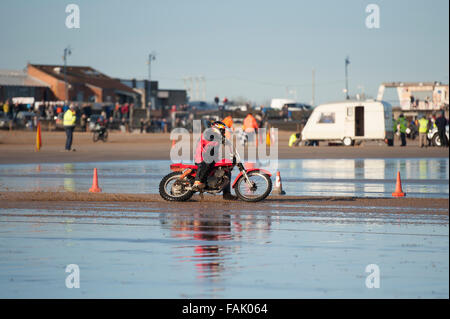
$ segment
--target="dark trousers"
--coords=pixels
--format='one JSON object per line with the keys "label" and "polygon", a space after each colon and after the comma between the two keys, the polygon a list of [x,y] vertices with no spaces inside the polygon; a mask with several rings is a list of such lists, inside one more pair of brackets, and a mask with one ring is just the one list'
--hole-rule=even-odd
{"label": "dark trousers", "polygon": [[400,133],[401,142],[401,146],[406,146],[406,133]]}
{"label": "dark trousers", "polygon": [[[207,178],[212,169],[214,168],[215,162],[208,164],[204,162],[200,162],[202,163],[197,163],[195,164],[199,167],[198,168],[195,180],[204,183],[206,183]],[[223,195],[230,194],[231,194],[231,170],[227,175],[230,181],[228,185],[224,187],[223,191]]]}
{"label": "dark trousers", "polygon": [[438,132],[440,139],[441,143],[441,147],[446,147],[448,146],[448,142],[447,137],[445,133],[445,128],[442,130],[438,130]]}
{"label": "dark trousers", "polygon": [[203,161],[200,163],[196,163],[196,164],[198,167],[195,179],[195,181],[199,181],[202,183],[206,183],[206,180],[209,174],[214,167],[215,163],[214,161],[210,163],[207,163]]}
{"label": "dark trousers", "polygon": [[67,150],[71,150],[71,149],[72,144],[73,136],[74,127],[65,127],[66,137],[66,142],[65,149]]}

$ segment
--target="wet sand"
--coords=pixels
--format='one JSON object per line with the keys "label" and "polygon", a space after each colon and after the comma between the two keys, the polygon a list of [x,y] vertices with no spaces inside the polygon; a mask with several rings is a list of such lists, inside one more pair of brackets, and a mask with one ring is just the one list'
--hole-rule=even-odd
{"label": "wet sand", "polygon": [[0,208],[7,209],[17,208],[24,209],[62,209],[83,210],[101,204],[105,204],[115,211],[127,211],[131,208],[148,208],[152,210],[164,211],[169,208],[180,211],[194,211],[198,209],[208,209],[212,211],[218,211],[225,210],[238,213],[252,210],[266,213],[307,207],[308,210],[320,211],[324,208],[331,211],[342,212],[379,212],[386,208],[386,213],[417,214],[448,215],[449,199],[407,198],[369,198],[326,196],[322,197],[296,196],[286,196],[274,195],[261,202],[251,203],[240,201],[224,201],[221,196],[213,196],[205,195],[203,200],[196,194],[189,202],[168,202],[164,200],[157,194],[116,194],[73,192],[0,192]]}
{"label": "wet sand", "polygon": [[[0,131],[0,164],[82,162],[118,161],[129,160],[168,160],[171,148],[170,135],[157,133],[153,134],[126,133],[114,132],[110,133],[108,142],[92,142],[92,133],[75,132],[73,146],[77,152],[64,152],[65,133],[61,131],[53,132],[42,132],[43,146],[39,152],[35,152],[35,133],[22,131]],[[288,140],[291,132],[279,131],[278,153],[279,159],[332,159],[343,158],[347,159],[358,158],[437,158],[448,157],[449,153],[448,148],[431,147],[424,149],[419,148],[417,139],[414,141],[408,140],[408,147],[400,147],[396,139],[396,146],[390,148],[381,142],[366,142],[356,147],[328,146],[324,142],[318,147],[300,147],[288,148]]]}

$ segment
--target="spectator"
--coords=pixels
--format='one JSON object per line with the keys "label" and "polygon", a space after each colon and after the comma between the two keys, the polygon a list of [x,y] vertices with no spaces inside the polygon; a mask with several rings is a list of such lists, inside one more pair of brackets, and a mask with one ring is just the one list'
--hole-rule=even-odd
{"label": "spectator", "polygon": [[140,121],[140,133],[142,134],[144,132],[145,126],[145,122],[144,118],[141,118]]}
{"label": "spectator", "polygon": [[290,137],[288,144],[289,147],[293,147],[299,146],[299,145],[301,141],[301,137],[300,139],[301,134],[299,133],[293,133]]}
{"label": "spectator", "polygon": [[68,101],[65,101],[63,105],[62,110],[64,113],[69,109]]}
{"label": "spectator", "polygon": [[87,131],[87,117],[85,113],[84,112],[81,116],[80,123],[82,131],[85,132]]}
{"label": "spectator", "polygon": [[252,113],[249,113],[244,120],[243,125],[243,129],[246,134],[247,134],[249,142],[255,140],[256,142],[256,131],[258,127],[257,121],[256,120],[253,116]]}
{"label": "spectator", "polygon": [[397,123],[397,128],[400,133],[401,142],[401,146],[403,147],[406,146],[406,136],[407,122],[404,116],[404,114],[400,114],[400,115],[396,123]]}
{"label": "spectator", "polygon": [[419,120],[419,145],[422,149],[422,147],[427,147],[427,134],[429,127],[429,121],[422,115]]}
{"label": "spectator", "polygon": [[17,116],[20,110],[20,106],[17,101],[15,104],[14,102],[13,113],[13,121],[15,122],[17,118]]}
{"label": "spectator", "polygon": [[445,117],[445,115],[444,111],[442,111],[440,116],[436,119],[435,123],[437,128],[441,143],[441,147],[448,147],[448,142],[446,134],[446,126],[448,125],[448,121]]}
{"label": "spectator", "polygon": [[[71,151],[72,147],[73,136],[73,132],[75,127],[76,118],[75,107],[72,103],[69,108],[64,114],[63,124],[66,132],[66,140],[65,151]],[[75,151],[75,149],[72,150]]]}
{"label": "spectator", "polygon": [[123,118],[128,119],[129,105],[128,103],[125,103],[122,107],[121,109],[122,117]]}
{"label": "spectator", "polygon": [[6,102],[3,105],[3,111],[5,115],[5,116],[9,116],[10,112],[10,109],[8,101],[4,101]]}
{"label": "spectator", "polygon": [[286,105],[283,105],[281,113],[282,113],[282,117],[284,120],[285,121],[289,120],[288,119],[289,114],[288,105],[284,104]]}

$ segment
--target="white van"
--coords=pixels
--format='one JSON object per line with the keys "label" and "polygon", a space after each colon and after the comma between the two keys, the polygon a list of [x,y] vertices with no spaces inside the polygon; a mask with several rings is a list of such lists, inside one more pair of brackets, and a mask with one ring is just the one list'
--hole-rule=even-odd
{"label": "white van", "polygon": [[354,145],[355,141],[370,140],[382,140],[388,143],[388,145],[393,145],[393,135],[392,108],[389,103],[382,101],[369,101],[346,101],[320,105],[316,107],[307,122],[301,133],[302,142],[315,141],[326,141],[341,142],[347,146]]}
{"label": "white van", "polygon": [[310,110],[311,106],[307,104],[303,103],[297,103],[296,101],[289,99],[272,99],[270,108],[271,107],[272,109],[281,110],[285,105],[288,107],[288,111],[295,112],[295,111],[299,111]]}

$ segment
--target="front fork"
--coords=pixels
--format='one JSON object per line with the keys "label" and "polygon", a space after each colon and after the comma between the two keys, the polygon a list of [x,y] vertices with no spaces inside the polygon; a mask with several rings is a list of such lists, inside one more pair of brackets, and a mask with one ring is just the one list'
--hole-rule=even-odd
{"label": "front fork", "polygon": [[238,162],[237,165],[240,171],[243,175],[245,179],[247,184],[249,187],[253,187],[253,183],[250,180],[248,176],[245,168],[242,162]]}

